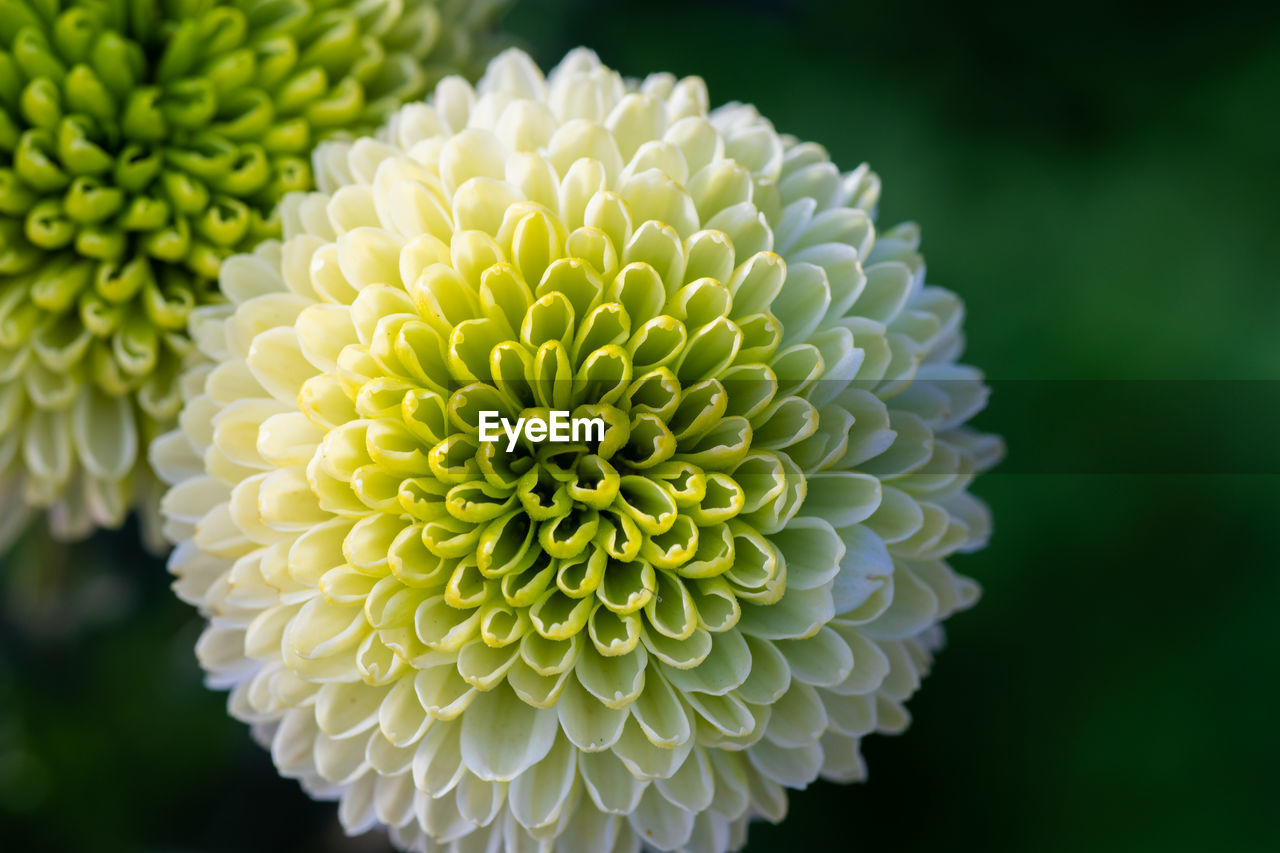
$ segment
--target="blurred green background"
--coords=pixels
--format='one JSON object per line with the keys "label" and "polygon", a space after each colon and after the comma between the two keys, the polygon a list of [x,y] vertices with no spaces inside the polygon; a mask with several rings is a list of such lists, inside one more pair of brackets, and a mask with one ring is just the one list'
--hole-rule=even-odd
{"label": "blurred green background", "polygon": [[[881,222],[920,222],[932,279],[967,298],[969,358],[998,383],[980,425],[1006,435],[1010,459],[976,488],[994,507],[997,533],[987,551],[955,561],[986,588],[979,607],[948,622],[950,644],[911,707],[916,721],[904,737],[868,739],[869,784],[846,787],[819,784],[794,796],[788,822],[753,829],[749,851],[792,850],[820,844],[893,851],[1267,851],[1280,849],[1280,677],[1280,458],[1275,429],[1280,417],[1280,7],[1219,3],[1147,8],[1089,0],[1051,7],[1005,0],[976,9],[946,2],[721,2],[524,0],[505,22],[546,67],[579,43],[629,75],[661,70],[704,76],[715,102],[752,101],[784,131],[822,142],[846,169],[868,160],[884,179]],[[194,613],[171,596],[161,564],[139,553],[128,531],[92,541],[51,562],[33,541],[0,567],[0,845],[12,850],[303,851],[385,849],[380,839],[343,840],[329,805],[311,803],[223,711],[223,696],[203,689],[191,649],[200,627]],[[1158,405],[1129,405],[1121,418],[1106,399],[1057,380],[1201,380],[1163,387],[1162,404],[1194,413],[1197,427],[1181,442]],[[1146,435],[1159,450],[1138,463],[1101,464],[1110,446],[1142,446]],[[1220,469],[1202,463],[1207,451],[1237,460]]]}

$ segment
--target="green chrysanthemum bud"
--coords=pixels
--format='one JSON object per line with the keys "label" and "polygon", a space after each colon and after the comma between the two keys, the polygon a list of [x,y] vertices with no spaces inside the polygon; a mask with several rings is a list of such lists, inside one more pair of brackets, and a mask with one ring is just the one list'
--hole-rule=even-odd
{"label": "green chrysanthemum bud", "polygon": [[3,510],[9,529],[19,529],[28,506],[51,507],[55,532],[70,535],[117,523],[146,488],[137,450],[177,413],[180,399],[175,379],[187,345],[185,329],[191,309],[216,299],[216,279],[222,259],[280,231],[272,209],[286,192],[312,188],[309,152],[322,138],[370,131],[402,102],[422,95],[445,74],[466,70],[483,57],[482,28],[502,2],[347,0],[5,0],[0,5],[0,384],[0,466],[4,479]]}
{"label": "green chrysanthemum bud", "polygon": [[[979,372],[956,362],[963,347],[960,300],[926,283],[916,227],[876,228],[879,181],[865,166],[842,174],[819,146],[781,135],[749,106],[710,110],[702,81],[661,75],[626,82],[587,52],[574,52],[546,79],[523,53],[500,56],[477,87],[443,80],[428,103],[404,106],[375,138],[324,145],[314,156],[320,190],[282,205],[284,239],[228,261],[220,278],[230,304],[193,314],[193,335],[206,358],[188,374],[182,427],[151,445],[158,472],[174,486],[163,499],[177,590],[210,620],[197,651],[212,683],[231,688],[230,711],[253,725],[282,772],[337,800],[349,832],[384,823],[398,845],[412,850],[711,851],[740,847],[751,818],[782,819],[788,788],[861,777],[860,737],[906,727],[905,704],[941,642],[941,620],[976,600],[977,585],[952,571],[948,558],[986,542],[989,513],[967,487],[1000,453],[999,441],[964,427],[987,397]],[[556,422],[555,411],[598,422],[576,439],[485,438],[493,417]]]}

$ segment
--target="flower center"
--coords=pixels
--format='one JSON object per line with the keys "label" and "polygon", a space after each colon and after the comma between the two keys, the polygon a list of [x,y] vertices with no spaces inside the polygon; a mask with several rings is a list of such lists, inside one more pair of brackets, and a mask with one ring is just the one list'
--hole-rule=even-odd
{"label": "flower center", "polygon": [[[785,274],[780,258],[764,251],[736,264],[731,242],[717,231],[699,231],[686,240],[655,220],[615,235],[584,227],[567,238],[545,207],[521,202],[507,210],[498,240],[480,231],[459,231],[449,247],[432,237],[418,238],[416,248],[431,259],[408,290],[376,284],[363,287],[349,308],[359,341],[341,347],[333,370],[305,382],[299,399],[312,422],[333,424],[308,468],[308,479],[323,508],[359,519],[345,536],[346,571],[391,570],[374,587],[366,613],[385,644],[410,665],[463,649],[458,668],[466,678],[467,655],[480,655],[475,676],[487,688],[517,653],[544,662],[543,675],[572,659],[584,636],[601,656],[627,655],[641,645],[677,667],[694,666],[710,653],[710,635],[736,625],[743,602],[769,605],[782,597],[787,573],[781,550],[766,534],[779,532],[805,499],[805,475],[784,449],[816,431],[819,415],[771,365],[807,360],[806,382],[821,374],[821,357],[811,345],[781,349],[784,329],[768,308]],[[599,425],[559,441],[523,429],[503,434],[496,424],[551,423],[559,417]],[[317,305],[298,319],[305,350],[311,327],[329,308]],[[353,417],[334,423],[343,400],[354,400]],[[598,242],[592,254],[571,251],[589,238]],[[402,259],[409,248],[387,247],[388,255]]]}

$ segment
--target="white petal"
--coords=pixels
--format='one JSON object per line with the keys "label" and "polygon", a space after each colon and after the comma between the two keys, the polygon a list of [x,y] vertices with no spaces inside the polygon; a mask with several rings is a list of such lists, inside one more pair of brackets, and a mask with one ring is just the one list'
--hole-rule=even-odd
{"label": "white petal", "polygon": [[754,637],[746,637],[751,654],[752,666],[748,677],[734,695],[748,702],[764,705],[772,704],[786,691],[790,682],[790,668],[785,658],[772,642]]}
{"label": "white petal", "polygon": [[541,827],[558,819],[562,809],[567,807],[570,793],[576,774],[575,748],[564,738],[557,738],[555,744],[544,758],[514,779],[511,784],[509,794],[510,807],[517,820],[525,827]]}
{"label": "white petal", "polygon": [[413,802],[417,792],[410,773],[401,773],[392,775],[377,774],[373,802],[377,819],[387,826],[399,826],[413,819]]}
{"label": "white petal", "polygon": [[859,627],[846,623],[834,623],[832,627],[841,635],[848,645],[853,655],[854,664],[845,680],[839,684],[831,687],[832,691],[842,695],[850,695],[870,693],[878,689],[890,669],[889,660],[877,644],[863,634]]}
{"label": "white petal", "polygon": [[621,735],[628,716],[627,710],[609,708],[589,693],[574,679],[570,679],[556,705],[559,722],[565,734],[576,747],[587,752],[606,750],[615,743]]}
{"label": "white petal", "polygon": [[795,639],[813,635],[835,615],[831,591],[828,586],[814,590],[787,590],[779,602],[769,605],[759,605],[744,603],[742,607],[743,614],[739,626],[744,634],[769,639]]}
{"label": "white petal", "polygon": [[578,756],[578,763],[587,792],[597,807],[606,812],[621,815],[629,814],[635,809],[648,783],[634,775],[621,760],[611,751],[595,753],[583,753]]}
{"label": "white petal", "polygon": [[679,697],[657,671],[649,674],[644,689],[630,708],[631,713],[649,739],[657,745],[671,747],[690,739],[691,729],[688,713]]}
{"label": "white petal", "polygon": [[431,726],[420,742],[412,762],[412,770],[415,786],[432,797],[441,797],[456,786],[465,772],[460,743],[461,725],[458,721],[438,721]]}
{"label": "white petal", "polygon": [[704,749],[695,748],[678,771],[669,778],[656,780],[655,785],[667,800],[693,812],[700,812],[709,807],[714,796],[714,778],[709,760]]}
{"label": "white petal", "polygon": [[879,480],[871,476],[852,472],[840,471],[815,474],[807,478],[808,494],[804,504],[804,511],[821,517],[837,528],[847,527],[865,520],[875,512],[881,501],[881,488]]}
{"label": "white petal", "polygon": [[619,818],[608,813],[592,807],[588,802],[581,801],[560,839],[566,850],[610,850],[623,827]]}
{"label": "white petal", "polygon": [[575,672],[579,681],[584,688],[607,706],[613,708],[623,708],[630,704],[644,688],[647,653],[642,645],[627,655],[612,657],[601,656],[590,643],[586,643],[575,666]]}
{"label": "white petal", "polygon": [[859,737],[874,731],[876,727],[875,699],[869,695],[840,696],[824,691],[820,691],[831,730],[853,737]]}
{"label": "white petal", "polygon": [[775,644],[787,659],[792,676],[802,682],[816,686],[830,686],[843,682],[854,666],[854,657],[848,645],[839,634],[829,627],[824,627],[814,636],[800,640],[778,640]]}
{"label": "white petal", "polygon": [[316,714],[319,728],[332,738],[345,738],[368,729],[376,724],[381,704],[388,693],[388,689],[366,685],[361,682],[344,684],[328,684],[323,686],[317,695]]}
{"label": "white petal", "polygon": [[376,784],[378,780],[375,774],[368,774],[347,787],[343,794],[339,808],[339,820],[347,833],[356,834],[367,831],[376,825],[377,817],[375,806]]}
{"label": "white petal", "polygon": [[749,737],[759,725],[759,721],[751,706],[735,695],[720,696],[698,693],[687,693],[684,698],[696,714],[699,725],[699,742],[706,742],[709,736],[705,726],[708,725],[729,739],[744,738]]}
{"label": "white petal", "polygon": [[826,711],[817,690],[805,684],[793,681],[789,690],[773,705],[769,725],[765,733],[766,738],[781,746],[798,747],[813,743],[827,727]]}
{"label": "white petal", "polygon": [[803,788],[816,779],[822,767],[822,749],[816,740],[797,747],[782,747],[766,739],[750,748],[747,752],[748,758],[759,771],[778,783],[791,788]]}
{"label": "white petal", "polygon": [[134,414],[127,398],[109,396],[92,387],[86,389],[77,401],[72,420],[72,434],[80,461],[90,473],[97,477],[118,479],[127,475],[137,461],[138,440]]}
{"label": "white petal", "polygon": [[460,813],[472,823],[479,826],[486,826],[492,823],[505,802],[507,789],[507,784],[484,781],[469,773],[464,773],[456,789],[457,802]]}
{"label": "white petal", "polygon": [[823,760],[822,777],[831,781],[845,783],[864,780],[867,774],[865,765],[859,750],[859,739],[828,732],[822,737]]}
{"label": "white petal", "polygon": [[860,606],[881,585],[881,581],[873,579],[887,577],[893,573],[893,564],[884,542],[870,529],[860,524],[842,530],[841,534],[846,548],[833,590],[834,605],[836,614],[846,613]]}
{"label": "white petal", "polygon": [[664,851],[674,850],[684,844],[692,834],[694,818],[693,813],[670,803],[655,788],[649,788],[642,797],[637,809],[627,818],[635,831],[647,844]]}
{"label": "white petal", "polygon": [[366,770],[365,757],[368,737],[352,737],[340,740],[329,737],[322,732],[317,735],[314,748],[314,758],[317,770],[322,778],[334,784],[343,785],[349,784],[355,777]]}
{"label": "white petal", "polygon": [[752,669],[752,654],[740,631],[730,630],[711,635],[712,641],[711,652],[699,665],[688,669],[678,669],[664,665],[662,671],[665,678],[678,690],[685,693],[693,691],[715,695],[722,695],[736,689],[746,681]]}
{"label": "white petal", "polygon": [[559,727],[555,711],[533,708],[521,701],[506,684],[478,697],[462,717],[462,755],[466,768],[482,779],[492,781],[510,781],[545,756],[552,746]]}
{"label": "white petal", "polygon": [[868,636],[887,639],[900,639],[913,636],[935,621],[938,614],[938,599],[931,589],[908,570],[900,567],[895,571],[893,599],[888,608],[874,620],[865,625],[863,629]]}

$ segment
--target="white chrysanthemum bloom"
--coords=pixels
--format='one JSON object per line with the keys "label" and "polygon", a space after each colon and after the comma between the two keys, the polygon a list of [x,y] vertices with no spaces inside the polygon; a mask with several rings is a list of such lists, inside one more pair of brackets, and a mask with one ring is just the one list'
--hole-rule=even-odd
{"label": "white chrysanthemum bloom", "polygon": [[[727,850],[742,845],[751,818],[782,819],[788,787],[863,777],[859,738],[907,726],[904,706],[942,640],[940,621],[978,595],[945,561],[985,543],[989,514],[965,489],[999,455],[999,441],[963,429],[986,395],[976,370],[959,365],[961,304],[950,292],[926,285],[914,226],[875,234],[876,177],[864,167],[841,174],[820,147],[781,136],[750,107],[732,105],[710,112],[702,81],[661,75],[630,83],[579,50],[545,79],[524,53],[503,54],[476,88],[446,79],[427,103],[404,107],[376,138],[323,146],[314,159],[320,193],[292,197],[284,206],[284,241],[227,261],[220,280],[230,304],[196,311],[192,336],[209,361],[188,373],[182,428],[154,444],[153,464],[173,486],[164,502],[178,592],[210,620],[197,652],[214,686],[231,688],[230,710],[270,746],[277,767],[316,796],[337,799],[348,832],[385,824],[397,845],[414,850]],[[577,443],[479,439],[480,410],[531,418],[557,409],[604,420],[603,434]]]}

